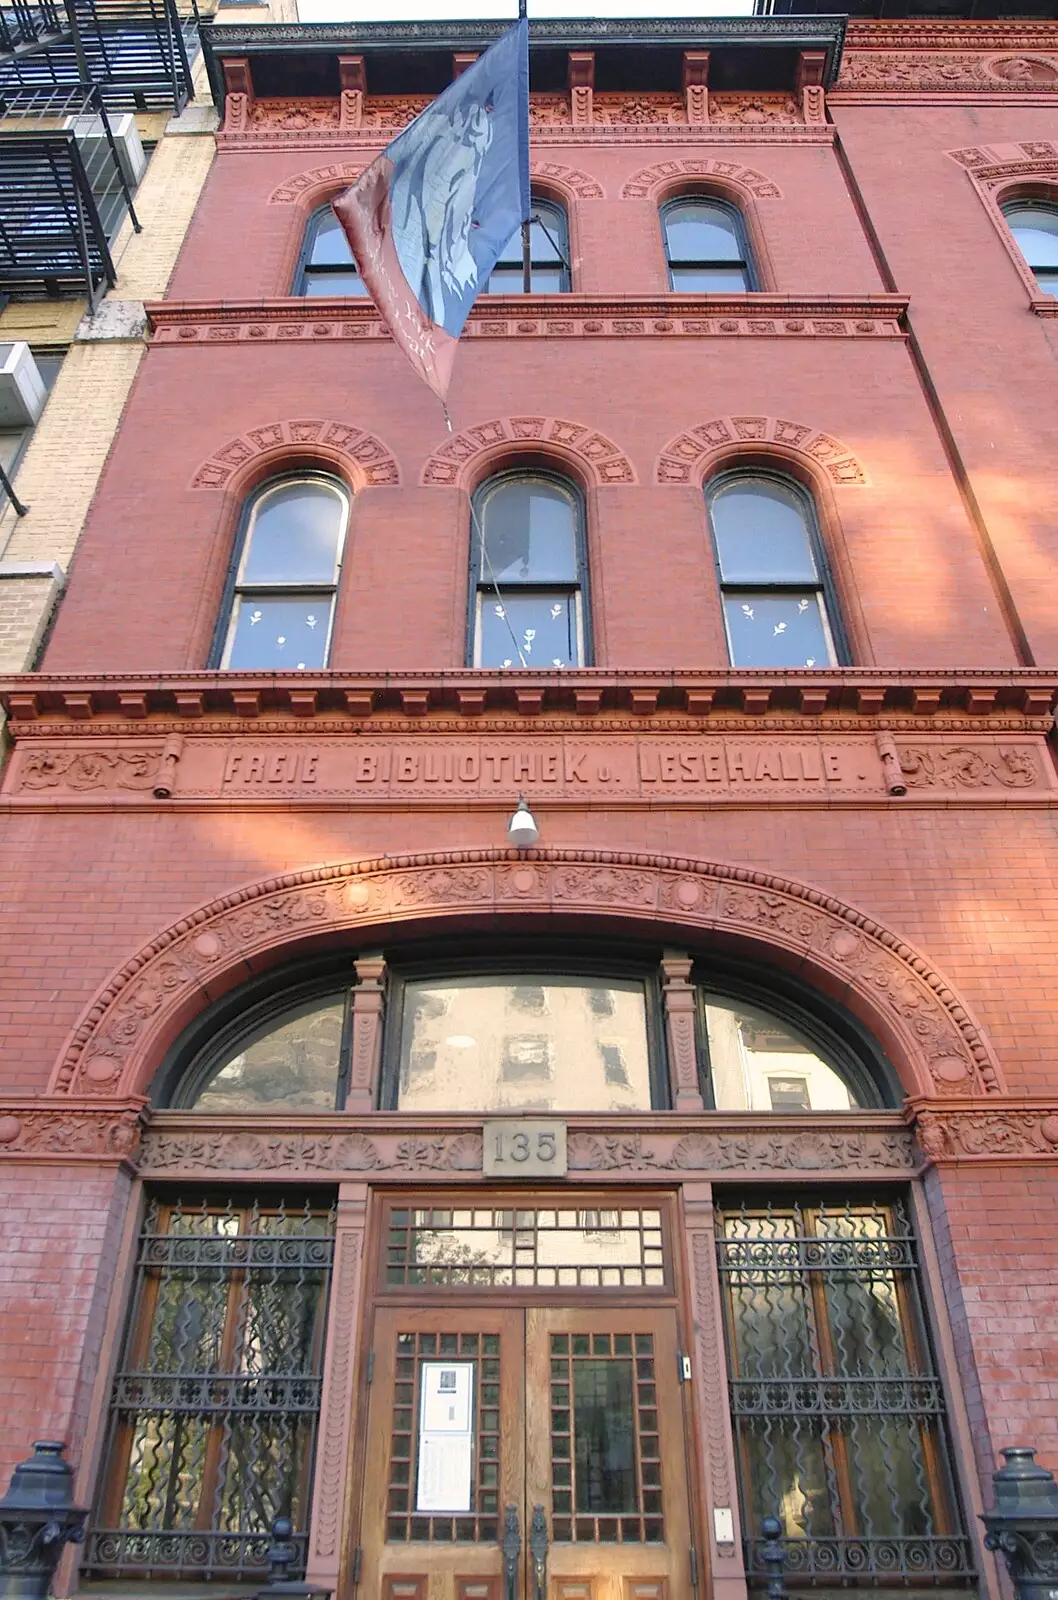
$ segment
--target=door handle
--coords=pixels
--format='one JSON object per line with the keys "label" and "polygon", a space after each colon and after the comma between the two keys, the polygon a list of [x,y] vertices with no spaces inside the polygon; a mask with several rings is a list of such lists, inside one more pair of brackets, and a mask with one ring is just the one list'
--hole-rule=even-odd
{"label": "door handle", "polygon": [[517,1507],[510,1502],[506,1507],[503,1537],[501,1544],[503,1559],[504,1583],[504,1600],[517,1600],[518,1568],[521,1549],[521,1537]]}
{"label": "door handle", "polygon": [[533,1510],[529,1538],[529,1542],[533,1579],[533,1600],[546,1600],[547,1581],[546,1576],[547,1556],[549,1543],[547,1522],[542,1504],[535,1504]]}

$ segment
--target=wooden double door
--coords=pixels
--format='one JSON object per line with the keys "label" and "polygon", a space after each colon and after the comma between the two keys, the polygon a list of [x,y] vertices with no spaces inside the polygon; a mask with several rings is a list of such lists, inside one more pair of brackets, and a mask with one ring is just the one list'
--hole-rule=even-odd
{"label": "wooden double door", "polygon": [[694,1582],[679,1344],[673,1308],[586,1308],[583,1303],[574,1308],[477,1304],[434,1309],[378,1307],[374,1315],[367,1445],[355,1568],[362,1600],[690,1600]]}

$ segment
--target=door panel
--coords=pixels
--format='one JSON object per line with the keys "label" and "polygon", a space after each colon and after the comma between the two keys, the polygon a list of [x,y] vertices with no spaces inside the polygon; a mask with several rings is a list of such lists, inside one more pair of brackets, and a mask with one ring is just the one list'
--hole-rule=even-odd
{"label": "door panel", "polygon": [[[691,1592],[689,1561],[690,1534],[676,1318],[672,1309],[467,1308],[379,1309],[375,1313],[365,1481],[360,1538],[362,1557],[359,1597],[375,1600],[509,1600],[500,1545],[507,1505],[518,1510],[522,1547],[515,1578],[515,1600],[684,1600]],[[458,1425],[467,1383],[472,1384],[470,1439],[452,1446],[432,1432],[441,1398]],[[546,1583],[541,1597],[534,1581],[531,1541],[534,1508],[540,1506],[547,1532]],[[467,1497],[457,1505],[443,1498],[454,1481]]]}
{"label": "door panel", "polygon": [[536,1504],[543,1505],[549,1528],[548,1600],[665,1600],[690,1593],[690,1534],[682,1412],[679,1390],[676,1316],[673,1310],[530,1309],[526,1314],[526,1526]]}
{"label": "door panel", "polygon": [[[521,1500],[523,1480],[523,1316],[519,1310],[494,1310],[468,1306],[464,1309],[380,1309],[375,1313],[373,1340],[375,1362],[368,1417],[367,1461],[360,1540],[362,1551],[361,1594],[386,1600],[501,1600],[502,1558],[499,1542],[505,1505]],[[422,1393],[440,1366],[443,1374],[471,1372],[472,1440],[466,1463],[443,1435],[424,1441],[422,1424],[439,1420],[423,1410]],[[465,1502],[459,1493],[445,1505],[444,1486],[453,1482],[466,1489],[470,1490]],[[425,1446],[440,1438],[440,1450],[431,1463]]]}

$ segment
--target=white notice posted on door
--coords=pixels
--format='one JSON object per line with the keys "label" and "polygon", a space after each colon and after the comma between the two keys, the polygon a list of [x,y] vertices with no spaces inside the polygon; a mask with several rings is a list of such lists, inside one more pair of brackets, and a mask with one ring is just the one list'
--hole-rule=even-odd
{"label": "white notice posted on door", "polygon": [[465,1362],[425,1362],[421,1368],[419,1451],[416,1510],[421,1513],[455,1513],[470,1511],[472,1504],[473,1443],[473,1364]]}

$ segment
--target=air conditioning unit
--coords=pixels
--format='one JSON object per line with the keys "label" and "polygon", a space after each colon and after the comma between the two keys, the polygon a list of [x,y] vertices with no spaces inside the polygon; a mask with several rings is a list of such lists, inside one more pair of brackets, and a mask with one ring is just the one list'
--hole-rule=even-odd
{"label": "air conditioning unit", "polygon": [[0,427],[5,429],[26,427],[35,424],[41,414],[48,391],[28,344],[21,342],[0,343]]}
{"label": "air conditioning unit", "polygon": [[[73,130],[92,189],[97,193],[106,192],[113,170],[113,161],[102,118],[98,116],[67,117],[64,126]],[[130,190],[135,192],[147,164],[134,115],[128,112],[108,119],[121,171]]]}

